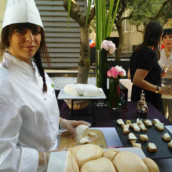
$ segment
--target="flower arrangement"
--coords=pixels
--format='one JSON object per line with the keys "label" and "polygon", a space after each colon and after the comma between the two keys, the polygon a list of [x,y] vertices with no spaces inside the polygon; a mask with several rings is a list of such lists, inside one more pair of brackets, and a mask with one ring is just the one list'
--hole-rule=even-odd
{"label": "flower arrangement", "polygon": [[116,49],[116,48],[115,44],[111,41],[103,40],[101,44],[101,48],[107,50],[105,51],[109,51],[110,54],[114,54]]}
{"label": "flower arrangement", "polygon": [[115,67],[111,67],[111,69],[107,71],[107,77],[114,78],[125,77],[126,75],[126,71],[120,66],[116,65]]}

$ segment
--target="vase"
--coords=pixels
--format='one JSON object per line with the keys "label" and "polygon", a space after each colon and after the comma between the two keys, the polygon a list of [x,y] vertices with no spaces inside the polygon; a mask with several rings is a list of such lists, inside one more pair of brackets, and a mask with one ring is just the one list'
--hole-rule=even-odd
{"label": "vase", "polygon": [[108,67],[107,62],[107,51],[103,49],[101,50],[96,50],[96,86],[103,89],[104,92],[107,96],[107,71]]}
{"label": "vase", "polygon": [[113,109],[119,107],[120,105],[120,90],[119,83],[119,79],[111,78],[109,78],[109,107]]}

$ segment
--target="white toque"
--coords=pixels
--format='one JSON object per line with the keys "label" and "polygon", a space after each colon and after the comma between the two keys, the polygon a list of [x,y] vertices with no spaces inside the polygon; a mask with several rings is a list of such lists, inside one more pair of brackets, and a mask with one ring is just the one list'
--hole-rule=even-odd
{"label": "white toque", "polygon": [[2,27],[3,28],[8,25],[18,23],[30,23],[38,25],[42,27],[43,29],[43,26],[41,18],[39,12],[37,8],[34,0],[7,0],[6,10],[5,11],[4,18],[3,22]]}

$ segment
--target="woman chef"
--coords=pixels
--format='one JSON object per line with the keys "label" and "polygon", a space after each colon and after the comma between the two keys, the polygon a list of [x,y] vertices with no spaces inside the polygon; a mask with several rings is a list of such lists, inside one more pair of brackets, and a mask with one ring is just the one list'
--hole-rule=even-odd
{"label": "woman chef", "polygon": [[[74,126],[75,127],[80,124],[84,124],[88,125],[88,123],[80,121],[72,121],[63,119],[59,117],[59,111],[54,91],[52,87],[52,82],[48,76],[44,72],[41,61],[42,56],[44,58],[48,57],[47,54],[45,42],[43,25],[37,8],[36,7],[34,0],[8,0],[3,23],[1,37],[1,48],[4,53],[3,59],[0,65],[0,172],[27,172],[46,171],[49,152],[55,150],[57,147],[57,138],[59,126],[68,130],[73,134],[75,134]],[[34,63],[30,62],[33,56]]]}

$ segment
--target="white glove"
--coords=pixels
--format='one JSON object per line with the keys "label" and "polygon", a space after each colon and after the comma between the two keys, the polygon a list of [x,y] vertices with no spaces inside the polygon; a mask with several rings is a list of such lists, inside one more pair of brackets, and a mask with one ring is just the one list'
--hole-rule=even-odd
{"label": "white glove", "polygon": [[76,127],[79,125],[83,124],[88,126],[89,128],[91,125],[91,124],[87,122],[83,121],[69,120],[65,120],[67,119],[60,118],[60,128],[63,128],[67,130],[76,138],[77,134],[76,136],[75,126]]}

